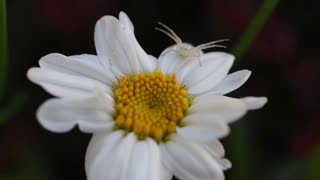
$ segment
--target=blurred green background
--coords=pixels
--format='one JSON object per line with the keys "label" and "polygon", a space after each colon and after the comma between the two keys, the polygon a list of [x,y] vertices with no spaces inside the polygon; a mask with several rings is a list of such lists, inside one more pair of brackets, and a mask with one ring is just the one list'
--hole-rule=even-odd
{"label": "blurred green background", "polygon": [[[49,53],[58,52],[67,55],[87,53],[94,54],[93,32],[95,23],[102,15],[111,15],[118,16],[119,11],[125,11],[134,23],[136,36],[142,46],[148,53],[158,56],[163,49],[173,44],[168,38],[153,29],[159,21],[167,24],[185,41],[196,45],[213,40],[229,38],[227,52],[235,52],[238,57],[232,71],[249,68],[253,72],[251,77],[243,87],[228,95],[233,97],[256,96],[268,96],[269,102],[263,109],[248,113],[242,120],[232,124],[231,135],[222,140],[226,148],[227,156],[233,163],[233,169],[226,171],[227,180],[320,180],[320,84],[320,57],[319,50],[320,14],[318,10],[320,2],[315,0],[305,1],[289,1],[267,0],[270,4],[263,7],[264,1],[256,0],[191,0],[187,1],[153,0],[142,0],[138,1],[120,0],[6,0],[7,13],[2,8],[0,14],[1,18],[0,27],[6,23],[3,19],[7,19],[7,38],[3,27],[0,31],[0,42],[8,41],[8,63],[6,60],[6,44],[0,43],[0,108],[0,180],[58,180],[85,179],[84,162],[85,151],[91,135],[80,133],[78,128],[67,134],[54,134],[43,129],[36,121],[35,112],[42,102],[51,97],[44,90],[28,81],[25,75],[28,68],[38,65],[39,58]],[[264,12],[256,16],[262,6]],[[5,1],[1,0],[0,8],[5,5]],[[264,25],[255,38],[253,35]],[[272,16],[266,16],[273,11]]]}

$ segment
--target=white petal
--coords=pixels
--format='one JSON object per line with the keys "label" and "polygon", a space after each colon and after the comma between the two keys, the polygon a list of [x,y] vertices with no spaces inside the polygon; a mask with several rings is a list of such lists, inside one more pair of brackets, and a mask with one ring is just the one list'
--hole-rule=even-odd
{"label": "white petal", "polygon": [[210,114],[214,117],[218,117],[222,120],[228,123],[234,122],[234,121],[239,119],[240,118],[247,112],[247,108],[245,104],[240,100],[239,99],[231,98],[223,96],[207,95],[203,95],[195,98],[192,105],[191,106],[188,110],[187,114],[199,113]]}
{"label": "white petal", "polygon": [[[123,176],[124,172],[128,167],[128,162],[131,156],[131,153],[136,142],[136,137],[134,133],[127,134],[121,141],[117,140],[118,143],[113,143],[109,141],[116,141],[111,139],[117,139],[112,136],[112,138],[105,134],[95,134],[90,142],[87,154],[88,158],[86,156],[86,169],[88,180],[106,180],[104,179],[112,180],[116,180],[121,179],[121,176]],[[113,133],[109,136],[111,136],[115,133]],[[96,145],[98,147],[92,147]]]}
{"label": "white petal", "polygon": [[[188,61],[183,61],[183,59],[181,59],[175,51],[175,46],[172,46],[163,51],[160,56],[158,61],[157,68],[162,72],[165,74],[171,74],[176,73],[178,77],[181,74],[177,73],[180,68],[184,68],[182,66],[183,63],[188,63]],[[176,68],[178,67],[179,69]],[[180,82],[179,80],[178,82]]]}
{"label": "white petal", "polygon": [[183,83],[187,86],[189,94],[195,95],[204,93],[212,89],[224,79],[232,65],[234,58],[232,55],[225,53],[219,52],[216,52],[212,53],[208,53],[203,55],[201,59],[201,67],[199,64],[195,66],[193,70],[190,70],[183,81]]}
{"label": "white petal", "polygon": [[[214,160],[221,168],[222,170],[226,170],[231,168],[232,164],[231,163],[228,159],[224,158],[223,159],[224,154],[224,150],[222,145],[218,140],[217,143],[210,143],[212,144],[197,142],[193,142],[196,146],[200,146],[199,147],[204,149]],[[188,140],[190,140],[189,138]]]}
{"label": "white petal", "polygon": [[225,170],[230,169],[232,165],[230,161],[228,159],[222,158],[224,155],[221,156],[221,155],[217,153],[216,149],[217,148],[213,146],[209,146],[208,144],[198,144],[198,145],[203,147],[215,160],[220,166],[223,170]]}
{"label": "white petal", "polygon": [[96,99],[100,104],[106,113],[107,112],[109,114],[113,114],[114,112],[114,99],[111,95],[99,88],[95,88],[94,91],[94,95]]}
{"label": "white petal", "polygon": [[172,175],[171,175],[169,171],[166,170],[161,161],[161,154],[159,145],[152,139],[151,138],[147,138],[146,140],[149,146],[150,154],[149,167],[147,179],[160,180],[171,180]]}
{"label": "white petal", "polygon": [[131,21],[127,15],[125,14],[127,13],[121,12],[119,14],[119,20],[123,27],[124,26],[128,28],[128,30],[133,31],[134,31],[134,27]]}
{"label": "white petal", "polygon": [[[223,146],[220,142],[217,137],[229,134],[230,128],[223,122],[217,117],[213,116],[210,114],[191,114],[183,119],[183,122],[186,127],[179,128],[177,128],[177,134],[189,140],[202,145],[206,146],[215,152],[217,157],[223,157],[225,153]],[[196,132],[189,128],[190,129],[184,129],[187,127],[193,126],[195,125],[200,131],[199,125],[201,127],[205,127],[208,132],[203,131],[199,132]],[[218,135],[220,136],[217,136],[217,133],[219,131]],[[224,125],[221,126],[222,122]]]}
{"label": "white petal", "polygon": [[47,69],[35,68],[30,68],[27,73],[28,78],[33,82],[43,87],[47,91],[53,95],[60,97],[71,97],[76,98],[86,96],[92,94],[93,90],[98,87],[111,94],[111,88],[105,84],[95,80],[86,78],[80,76],[68,74]]}
{"label": "white petal", "polygon": [[[128,177],[124,177],[124,176],[130,167],[129,168],[129,163],[130,159],[132,156],[132,152],[135,145],[137,141],[137,136],[133,133],[129,133],[121,143],[117,149],[113,152],[113,159],[103,159],[106,161],[113,161],[111,164],[112,167],[109,167],[109,175],[104,178],[110,180],[128,179]],[[99,170],[105,171],[104,167],[103,169]]]}
{"label": "white petal", "polygon": [[124,29],[128,30],[128,35],[131,40],[132,44],[133,43],[136,53],[137,57],[138,57],[141,69],[142,69],[141,72],[145,72],[149,73],[153,72],[156,67],[156,58],[150,55],[147,55],[146,53],[139,44],[134,34],[134,28],[132,23],[129,18],[124,12],[120,12],[119,16],[119,20],[123,27],[127,27]]}
{"label": "white petal", "polygon": [[95,179],[96,176],[97,177],[101,177],[100,180],[104,172],[105,171],[99,171],[99,168],[104,168],[100,165],[107,167],[107,163],[113,163],[109,161],[103,161],[107,158],[113,156],[112,151],[113,150],[119,145],[122,140],[124,136],[124,132],[120,130],[112,133],[111,134],[102,132],[103,133],[97,133],[93,134],[93,135],[88,146],[85,158],[85,168],[88,179]]}
{"label": "white petal", "polygon": [[[176,73],[177,82],[181,84],[184,84],[185,80],[185,77],[189,75],[191,71],[192,71],[199,66],[200,66],[200,62],[203,57],[202,55],[201,58],[197,57],[188,57],[188,59],[185,59],[179,56],[176,51],[177,46],[176,45],[166,49],[161,55],[159,59],[159,63],[161,58],[165,60],[163,61],[167,63],[166,64],[168,70],[170,74]],[[192,45],[185,43],[188,47],[188,45],[192,46]],[[203,54],[201,51],[201,55]]]}
{"label": "white petal", "polygon": [[174,135],[172,138],[172,140],[162,145],[161,149],[164,155],[166,167],[167,165],[171,169],[175,176],[181,179],[186,180],[207,179],[224,180],[224,175],[221,167],[209,153],[202,148],[198,146],[187,141],[187,140]]}
{"label": "white petal", "polygon": [[[138,141],[134,146],[132,152],[128,167],[128,172],[126,175],[126,179],[135,180],[148,180],[149,178],[149,171],[155,171],[153,170],[155,169],[151,170],[149,166],[154,162],[151,162],[152,150],[154,150],[155,149],[150,149],[150,147],[146,141]],[[152,177],[153,180],[156,177]]]}
{"label": "white petal", "polygon": [[239,99],[242,100],[246,105],[248,110],[254,110],[262,108],[267,102],[269,100],[265,97],[247,97]]}
{"label": "white petal", "polygon": [[163,164],[160,171],[161,179],[162,180],[172,180],[173,176],[173,175],[166,167],[165,168]]}
{"label": "white petal", "polygon": [[239,88],[240,87],[247,81],[251,74],[251,71],[247,70],[239,70],[241,71],[237,71],[226,76],[226,78],[221,82],[213,89],[209,92],[210,94],[223,95],[233,91]]}
{"label": "white petal", "polygon": [[[122,32],[120,27],[119,22],[115,17],[111,16],[104,16],[96,23],[94,37],[95,44],[97,53],[101,62],[105,67],[109,67],[113,73],[122,73],[116,75],[125,75],[131,73],[131,68],[127,59],[125,50],[122,49],[126,46],[124,45],[122,47],[122,42],[116,39],[120,36],[115,33],[118,31]],[[123,43],[128,45],[128,41]]]}
{"label": "white petal", "polygon": [[[143,62],[142,58],[140,58],[141,60],[140,59],[141,64],[145,64],[143,65],[143,69],[145,69],[144,72],[148,72],[150,73],[154,72],[154,71],[157,67],[157,63],[158,59],[155,57],[151,55],[148,55],[148,62],[142,63]],[[150,67],[145,67],[148,66]]]}
{"label": "white petal", "polygon": [[208,127],[191,126],[191,127],[186,129],[184,128],[177,128],[177,134],[188,140],[189,140],[197,144],[202,146],[206,149],[214,154],[214,157],[218,158],[223,157],[225,153],[224,149],[222,145],[218,140],[219,137],[216,137],[215,133],[212,133],[212,128]]}
{"label": "white petal", "polygon": [[95,42],[97,53],[102,63],[107,67],[114,73],[120,76],[124,75],[137,74],[141,72],[145,72],[146,70],[151,71],[150,59],[137,42],[134,36],[133,31],[133,27],[130,21],[124,13],[120,13],[121,21],[111,16],[105,16],[100,19],[97,23],[95,29]]}
{"label": "white petal", "polygon": [[227,170],[231,168],[232,167],[232,163],[227,159],[225,158],[221,158],[223,159],[218,159],[216,160],[223,170]]}
{"label": "white petal", "polygon": [[[114,126],[114,122],[112,119],[111,114],[105,111],[105,110],[97,100],[95,97],[86,97],[88,98],[74,99],[50,99],[43,103],[40,107],[37,112],[37,117],[41,125],[45,128],[51,131],[56,132],[65,132],[71,130],[74,126],[78,124],[81,131],[90,133],[94,132],[103,131],[110,131]],[[108,105],[112,107],[112,104]]]}
{"label": "white petal", "polygon": [[[192,180],[197,177],[193,177],[187,170],[185,170],[181,167],[179,165],[168,151],[166,145],[167,147],[167,143],[161,145],[161,151],[163,159],[164,164],[167,170],[168,168],[175,177],[179,176],[180,179],[191,180]],[[177,174],[181,174],[180,176]]]}
{"label": "white petal", "polygon": [[[192,63],[189,63],[188,66],[192,66],[192,70],[191,68],[190,71],[186,76],[183,82],[189,83],[188,84],[188,86],[193,85],[197,83],[205,78],[209,75],[213,73],[212,72],[220,69],[227,65],[226,63],[230,63],[232,64],[234,57],[230,54],[222,52],[210,52],[212,53],[207,53],[202,55],[201,58],[201,65],[200,63],[196,61],[192,61]],[[192,74],[192,72],[197,72],[197,75]]]}
{"label": "white petal", "polygon": [[232,166],[232,164],[229,160],[224,158],[225,159],[221,159],[220,158],[219,163],[223,170],[226,170],[231,168]]}
{"label": "white petal", "polygon": [[87,54],[71,56],[67,57],[61,54],[56,53],[52,53],[41,58],[39,62],[41,68],[51,70],[68,74],[80,76],[82,77],[96,80],[106,84],[112,85],[112,83],[116,80],[113,74],[108,71],[101,66],[101,64],[97,56],[93,55],[89,55]]}
{"label": "white petal", "polygon": [[200,143],[208,149],[210,149],[210,151],[214,153],[215,157],[216,157],[220,158],[225,156],[225,151],[223,146],[220,141],[216,139],[215,141],[211,140],[210,139],[210,143],[206,142]]}
{"label": "white petal", "polygon": [[[185,126],[180,128],[177,128],[177,133],[185,137],[193,139],[200,141],[210,141],[209,138],[213,139],[220,138],[224,137],[229,134],[230,130],[230,129],[226,122],[220,121],[216,121],[209,119],[204,119],[208,121],[209,122],[199,123],[185,124]],[[194,120],[197,121],[197,119]]]}
{"label": "white petal", "polygon": [[158,69],[164,73],[165,74],[171,74],[176,73],[177,81],[178,83],[182,83],[186,75],[198,65],[200,65],[200,60],[202,57],[203,52],[201,52],[195,56],[194,55],[186,56],[182,56],[180,52],[182,45],[184,49],[192,49],[193,45],[187,43],[183,43],[178,46],[179,45],[174,45],[167,48],[162,52],[159,58],[158,63]]}

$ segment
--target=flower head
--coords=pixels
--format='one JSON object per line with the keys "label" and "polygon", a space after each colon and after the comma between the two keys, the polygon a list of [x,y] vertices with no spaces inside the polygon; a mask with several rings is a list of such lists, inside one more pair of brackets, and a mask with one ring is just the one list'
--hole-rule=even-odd
{"label": "flower head", "polygon": [[[42,104],[37,113],[37,117],[41,125],[52,132],[67,132],[77,125],[82,132],[94,133],[86,154],[85,169],[89,180],[122,179],[144,179],[167,180],[171,179],[173,175],[183,180],[194,179],[224,179],[223,170],[230,168],[231,164],[224,156],[224,149],[219,140],[230,132],[228,124],[242,117],[248,110],[261,108],[266,102],[266,98],[250,97],[239,99],[223,96],[239,87],[250,77],[250,71],[243,70],[227,75],[235,57],[227,53],[219,52],[203,53],[199,48],[200,55],[187,60],[176,51],[176,46],[170,47],[164,51],[158,59],[145,53],[138,43],[134,35],[133,25],[125,13],[120,13],[119,20],[111,16],[104,16],[97,23],[95,29],[95,44],[98,56],[85,54],[68,57],[60,54],[50,54],[40,59],[40,68],[31,68],[27,74],[30,80],[39,85],[56,97],[48,100]],[[194,59],[198,58],[201,62],[201,66]]]}

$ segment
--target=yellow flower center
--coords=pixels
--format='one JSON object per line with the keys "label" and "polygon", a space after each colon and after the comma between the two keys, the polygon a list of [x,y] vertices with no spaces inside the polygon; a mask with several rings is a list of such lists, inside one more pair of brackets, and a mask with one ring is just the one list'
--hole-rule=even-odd
{"label": "yellow flower center", "polygon": [[189,102],[187,96],[187,92],[183,87],[176,83],[176,77],[174,73],[172,76],[168,75],[164,76],[161,71],[156,71],[153,73],[148,75],[144,74],[140,74],[136,76],[120,78],[118,87],[114,90],[114,94],[116,102],[116,117],[115,115],[116,126],[129,132],[135,132],[139,138],[151,137],[157,141],[163,140],[170,134],[175,132],[176,127],[182,120],[189,106]]}

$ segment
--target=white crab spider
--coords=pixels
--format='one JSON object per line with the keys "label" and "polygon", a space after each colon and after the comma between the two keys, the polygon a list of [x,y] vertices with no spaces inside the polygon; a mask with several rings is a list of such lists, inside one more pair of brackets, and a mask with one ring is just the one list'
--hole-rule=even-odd
{"label": "white crab spider", "polygon": [[203,53],[202,50],[211,48],[218,47],[226,48],[226,46],[221,45],[217,45],[217,43],[227,41],[230,39],[226,39],[218,40],[214,41],[198,45],[199,46],[194,46],[191,44],[183,42],[182,41],[173,30],[166,25],[160,22],[157,23],[165,28],[164,29],[155,27],[155,29],[163,33],[169,37],[176,42],[176,45],[174,46],[170,49],[162,54],[163,55],[169,52],[169,51],[173,51],[183,59],[188,60],[195,58],[197,58],[201,67],[201,63],[200,58]]}

